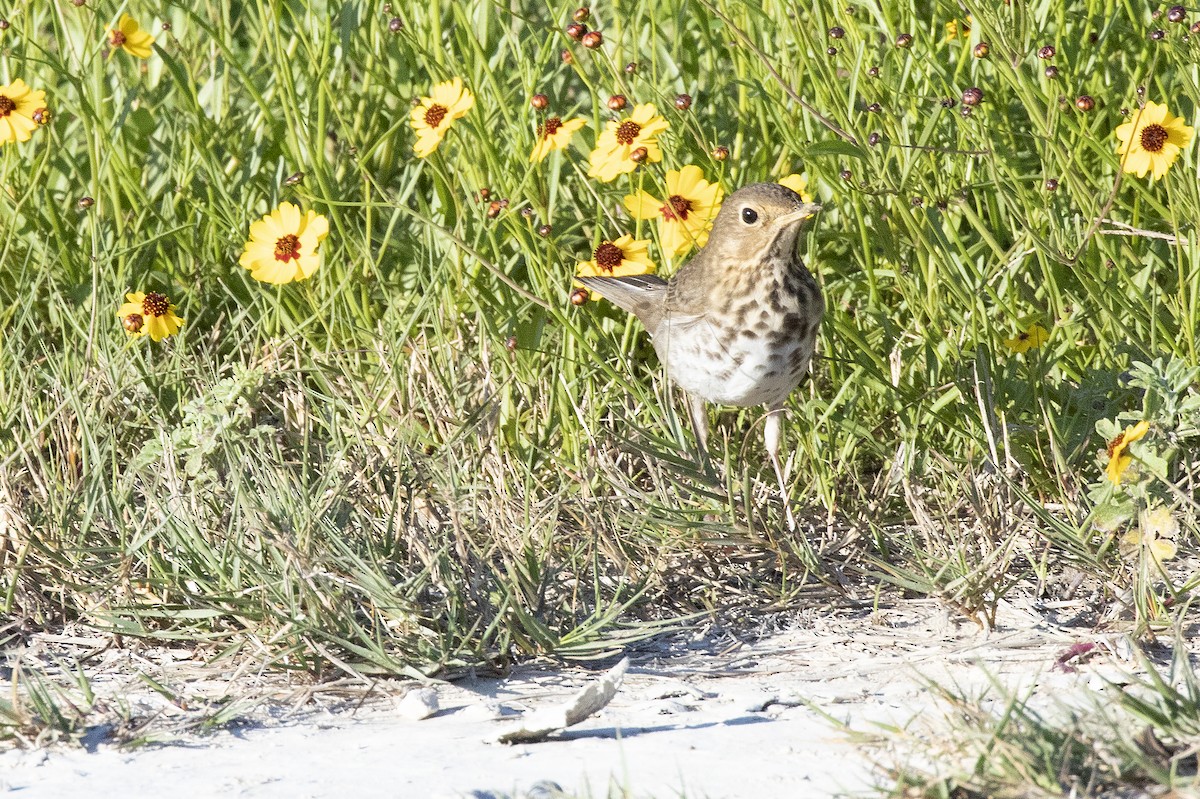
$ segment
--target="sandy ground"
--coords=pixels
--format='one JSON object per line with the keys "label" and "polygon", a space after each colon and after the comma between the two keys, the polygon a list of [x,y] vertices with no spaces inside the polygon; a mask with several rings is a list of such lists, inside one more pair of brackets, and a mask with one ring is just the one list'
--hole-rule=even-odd
{"label": "sandy ground", "polygon": [[[548,780],[579,796],[692,797],[794,797],[863,796],[887,781],[883,769],[896,754],[864,741],[883,724],[921,730],[943,713],[926,680],[970,690],[997,683],[1057,700],[1095,684],[1098,670],[1126,668],[1117,642],[1103,641],[1084,629],[1056,626],[1032,608],[1003,607],[998,628],[989,632],[951,616],[934,601],[920,601],[873,613],[861,611],[796,616],[766,637],[746,641],[712,628],[632,652],[627,678],[609,707],[546,742],[510,746],[488,742],[525,712],[564,701],[602,670],[524,666],[504,678],[479,678],[434,684],[440,709],[428,719],[414,720],[403,697],[413,683],[386,682],[339,692],[308,689],[246,705],[236,723],[206,734],[190,729],[189,714],[211,715],[214,699],[255,678],[197,679],[185,653],[142,655],[140,663],[116,662],[129,656],[115,653],[94,678],[98,700],[132,718],[156,718],[168,742],[131,749],[113,744],[115,726],[97,726],[84,739],[84,745],[0,753],[0,789],[20,797],[362,797],[539,797]],[[1073,670],[1057,667],[1057,659],[1074,643],[1101,643],[1099,656]],[[188,710],[147,688],[137,671],[194,698]]]}

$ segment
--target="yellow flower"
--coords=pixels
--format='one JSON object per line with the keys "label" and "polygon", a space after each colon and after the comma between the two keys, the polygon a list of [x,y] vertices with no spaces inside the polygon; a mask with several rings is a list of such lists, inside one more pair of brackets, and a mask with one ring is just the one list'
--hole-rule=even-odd
{"label": "yellow flower", "polygon": [[588,176],[608,183],[619,175],[631,172],[642,162],[660,162],[662,155],[657,140],[658,135],[669,128],[669,123],[659,115],[653,103],[636,105],[630,117],[619,120],[610,120],[598,138],[596,147],[591,154]]}
{"label": "yellow flower", "polygon": [[798,173],[793,173],[778,181],[779,184],[791,189],[799,195],[804,202],[809,203],[813,202],[813,198],[807,189],[807,177]]}
{"label": "yellow flower", "polygon": [[1024,353],[1031,349],[1037,348],[1049,340],[1049,332],[1040,325],[1035,324],[1026,330],[1019,333],[1013,338],[1003,340],[1003,345],[1014,353]]}
{"label": "yellow flower", "polygon": [[644,190],[624,197],[624,205],[633,217],[640,220],[659,219],[660,244],[667,257],[681,255],[694,246],[701,247],[707,242],[709,228],[720,207],[723,192],[719,185],[705,181],[701,168],[689,164],[680,170],[669,170],[666,175],[667,200],[659,200]]}
{"label": "yellow flower", "polygon": [[285,284],[294,280],[304,280],[311,276],[320,265],[319,245],[328,233],[328,219],[311,210],[303,215],[300,208],[288,202],[283,202],[277,209],[250,225],[250,238],[239,261],[241,265],[251,271],[251,276],[257,280],[275,284]]}
{"label": "yellow flower", "polygon": [[474,98],[472,93],[464,87],[461,79],[457,77],[434,86],[430,96],[422,97],[419,103],[410,113],[410,123],[417,136],[413,151],[418,157],[425,158],[436,150],[454,121],[464,116],[474,106]]}
{"label": "yellow flower", "polygon": [[1125,556],[1136,556],[1142,547],[1157,562],[1173,558],[1177,552],[1177,546],[1174,541],[1179,531],[1179,524],[1167,507],[1159,506],[1151,510],[1143,510],[1139,515],[1139,529],[1127,531],[1120,541],[1119,549]]}
{"label": "yellow flower", "polygon": [[155,292],[146,293],[137,292],[126,294],[126,302],[120,306],[117,313],[127,333],[134,337],[148,335],[156,342],[178,332],[185,320],[175,315],[176,307],[165,295]]}
{"label": "yellow flower", "polygon": [[1107,452],[1109,459],[1105,472],[1108,479],[1115,485],[1120,485],[1124,473],[1132,463],[1132,456],[1126,453],[1126,449],[1132,442],[1142,439],[1149,430],[1149,423],[1145,419],[1129,427],[1108,443]]}
{"label": "yellow flower", "polygon": [[946,37],[946,41],[953,41],[958,38],[970,38],[972,19],[971,15],[967,15],[965,21],[961,21],[956,19],[950,21],[945,24]]}
{"label": "yellow flower", "polygon": [[23,142],[31,138],[32,131],[38,127],[40,116],[35,118],[39,111],[47,113],[44,107],[45,93],[40,90],[34,91],[20,79],[16,79],[10,84],[0,86],[0,145],[16,141]]}
{"label": "yellow flower", "polygon": [[555,149],[562,150],[566,149],[573,134],[585,125],[585,120],[581,118],[574,119],[564,122],[558,117],[552,116],[539,123],[537,127],[537,142],[531,154],[530,162],[539,162],[544,160],[551,151]]}
{"label": "yellow flower", "polygon": [[153,36],[140,28],[137,22],[129,14],[122,14],[118,21],[116,29],[109,29],[107,33],[109,42],[113,50],[121,49],[135,57],[148,60],[152,53]]}
{"label": "yellow flower", "polygon": [[577,268],[577,276],[619,277],[654,273],[655,265],[648,257],[649,240],[636,240],[627,234],[612,241],[604,241],[595,249],[591,260],[580,262]]}
{"label": "yellow flower", "polygon": [[1116,127],[1116,134],[1120,142],[1116,151],[1122,156],[1122,168],[1124,172],[1133,173],[1143,178],[1149,170],[1156,179],[1164,176],[1183,148],[1191,143],[1195,129],[1183,124],[1183,119],[1172,115],[1165,105],[1147,101],[1145,107],[1135,112],[1133,120]]}

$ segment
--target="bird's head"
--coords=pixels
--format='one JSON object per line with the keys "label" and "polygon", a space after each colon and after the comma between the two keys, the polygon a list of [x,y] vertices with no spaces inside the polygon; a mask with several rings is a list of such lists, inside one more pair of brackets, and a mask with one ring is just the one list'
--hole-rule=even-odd
{"label": "bird's head", "polygon": [[717,244],[725,254],[751,258],[773,251],[789,258],[795,251],[795,242],[803,221],[813,216],[822,206],[806,202],[795,191],[776,183],[759,183],[745,186],[735,192],[724,201],[709,238],[709,247]]}

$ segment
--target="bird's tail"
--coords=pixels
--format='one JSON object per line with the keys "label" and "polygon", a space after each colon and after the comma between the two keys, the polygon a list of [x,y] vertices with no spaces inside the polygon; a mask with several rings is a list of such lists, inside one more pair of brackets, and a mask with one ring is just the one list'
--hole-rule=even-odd
{"label": "bird's tail", "polygon": [[618,307],[637,316],[652,333],[662,317],[667,291],[668,282],[655,275],[638,275],[619,277],[578,277],[577,280],[590,290],[610,301]]}

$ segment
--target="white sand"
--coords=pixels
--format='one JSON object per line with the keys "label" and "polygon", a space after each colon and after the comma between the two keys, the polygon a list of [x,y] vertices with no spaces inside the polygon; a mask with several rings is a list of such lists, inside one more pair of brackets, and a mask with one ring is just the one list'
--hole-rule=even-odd
{"label": "white sand", "polygon": [[[985,686],[991,674],[1006,686],[1056,698],[1084,689],[1095,668],[1115,668],[1109,653],[1072,672],[1054,669],[1056,657],[1074,642],[1098,640],[1083,630],[1054,629],[1032,614],[1007,607],[999,629],[987,634],[968,622],[955,622],[935,603],[924,600],[877,614],[847,613],[797,620],[792,628],[758,641],[714,649],[711,635],[698,643],[681,640],[633,653],[631,668],[614,702],[596,716],[544,743],[510,746],[486,743],[520,713],[566,699],[597,671],[522,667],[505,679],[480,678],[436,685],[441,711],[425,721],[405,719],[399,697],[409,684],[378,683],[365,702],[316,696],[297,713],[283,714],[280,703],[264,704],[246,714],[248,725],[204,735],[186,733],[170,743],[126,751],[104,742],[91,751],[62,745],[39,751],[11,751],[0,755],[0,787],[20,797],[289,797],[428,797],[520,795],[546,779],[582,796],[606,797],[611,783],[638,797],[820,797],[861,793],[885,779],[872,761],[889,755],[859,743],[820,712],[869,734],[875,722],[904,725],[931,711],[941,714],[924,678],[966,686]],[[186,721],[189,712],[174,706],[126,675],[96,678],[97,694],[111,704],[120,695],[143,713],[153,707]],[[185,696],[214,695],[231,687],[210,681],[187,684]],[[158,665],[155,680],[173,685],[170,658]]]}

